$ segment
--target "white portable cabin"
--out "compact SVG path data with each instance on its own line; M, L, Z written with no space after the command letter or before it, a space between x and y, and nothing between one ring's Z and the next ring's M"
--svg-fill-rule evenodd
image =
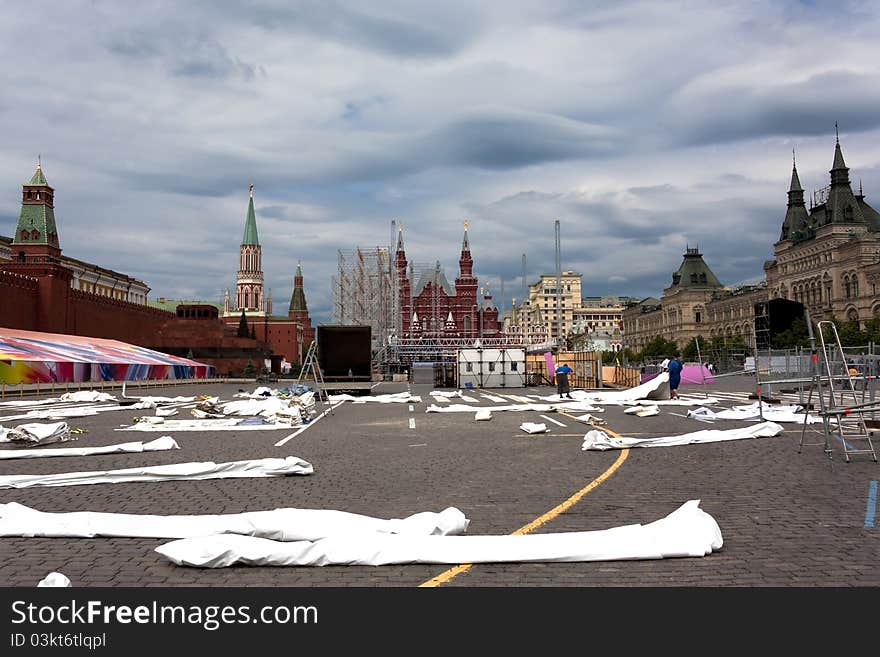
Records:
M525 350L521 348L470 348L458 350L457 358L458 388L475 388L482 387L486 388L521 387L526 387L526 363Z

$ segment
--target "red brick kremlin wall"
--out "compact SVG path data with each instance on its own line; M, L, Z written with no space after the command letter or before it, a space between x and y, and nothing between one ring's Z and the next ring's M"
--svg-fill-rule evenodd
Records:
M260 340L236 337L220 319L183 319L170 312L70 288L63 276L42 275L35 277L0 269L0 326L25 330L113 339L184 357L192 350L194 360L215 366L218 375L240 375L250 361L258 371L262 368L264 355L273 352L273 345L263 345ZM288 326L284 336L270 326L270 337L282 341L292 329ZM260 323L256 328L259 337L263 327Z
M31 330L36 320L36 313L39 287L37 279L7 271L0 270L0 325L23 330Z

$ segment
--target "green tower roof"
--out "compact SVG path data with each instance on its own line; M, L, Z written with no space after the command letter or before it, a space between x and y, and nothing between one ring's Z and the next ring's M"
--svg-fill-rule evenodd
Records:
M28 185L48 185L44 175L41 168L41 164L38 164L37 168L35 172L27 184Z
M30 181L24 184L25 188L35 186L48 188L43 195L37 200L22 203L20 214L13 239L13 244L48 244L54 246L59 245L56 223L53 208L49 201L51 190L42 171L40 163ZM27 194L41 195L40 190L30 190ZM22 237L26 233L26 239Z
M250 196L246 224L242 241L242 245L259 245L253 199L253 184L250 187Z
M302 276L301 263L298 263L295 275L295 283L289 306L289 312L307 312L307 306L303 288L302 287Z

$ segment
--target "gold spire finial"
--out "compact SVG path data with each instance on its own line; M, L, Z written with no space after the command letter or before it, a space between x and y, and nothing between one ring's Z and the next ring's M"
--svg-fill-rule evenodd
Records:
M403 227L403 222L399 222L398 225L398 230L399 234L402 233Z
M41 156L42 155L38 154L38 160L37 169L41 169Z
M252 183L249 188L250 199L251 198L253 198L254 186Z
M470 221L466 220L464 222L464 230L467 231L469 226L469 222Z

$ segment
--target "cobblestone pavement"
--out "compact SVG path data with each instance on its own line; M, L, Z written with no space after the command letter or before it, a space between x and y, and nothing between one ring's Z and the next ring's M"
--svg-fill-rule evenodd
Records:
M107 484L0 491L0 502L17 502L45 511L101 511L160 514L233 513L287 507L334 509L388 518L457 506L470 519L469 534L509 534L557 506L608 470L621 451L581 451L582 437L591 427L562 413L545 414L564 426L549 421L536 412L496 412L490 422L476 422L470 413L426 413L431 387L411 386L421 404L344 403L281 446L275 445L292 430L172 434L182 449L166 452L44 459L0 461L0 474L101 470L194 461L225 461L293 455L313 463L313 475L278 478ZM808 444L799 452L801 426L789 424L779 437L699 445L629 450L619 468L569 509L538 528L538 532L586 531L657 520L693 498L719 523L724 541L722 550L702 558L576 563L477 564L444 581L444 587L817 586L867 587L880 585L880 532L871 521L870 487L880 478L880 465L863 456L845 463L839 450L829 459L821 444ZM187 568L172 564L153 551L162 539L0 538L0 586L31 587L52 570L65 574L75 587L229 586L314 587L417 587L453 567L443 565ZM684 417L687 407L661 407L662 415L642 418L623 414L623 407L607 405L602 415L611 431L634 437L673 435L707 428L706 424ZM117 431L148 412L128 409L68 420L70 427L86 429L72 445L83 447L157 438L160 434ZM722 407L748 403L755 379L742 375L707 386L684 386L683 395L719 394ZM228 401L240 390L254 391L255 383L196 384L128 391L127 395L217 395ZM554 389L543 388L472 391L468 394L551 395ZM547 423L550 433L528 435L518 428L523 421ZM405 391L407 384L379 384L372 394ZM710 428L734 428L746 422L718 421ZM807 443L822 443L822 435L810 428ZM0 417L13 414L9 407L0 406ZM0 421L8 428L27 420Z

